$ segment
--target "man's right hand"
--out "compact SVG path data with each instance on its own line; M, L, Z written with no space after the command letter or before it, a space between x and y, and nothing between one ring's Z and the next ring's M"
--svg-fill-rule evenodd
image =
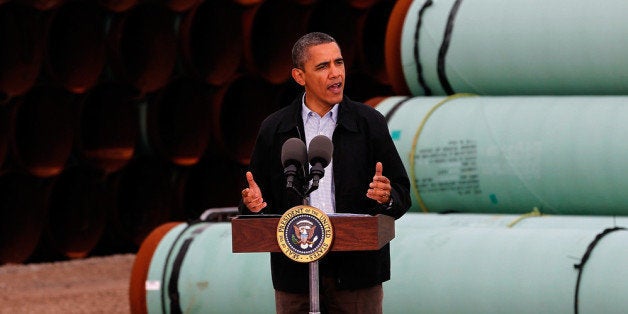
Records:
M268 205L263 199L261 191L254 179L252 174L249 170L246 174L246 178L248 183L248 188L242 189L242 197L244 205L252 212L256 213L260 211Z

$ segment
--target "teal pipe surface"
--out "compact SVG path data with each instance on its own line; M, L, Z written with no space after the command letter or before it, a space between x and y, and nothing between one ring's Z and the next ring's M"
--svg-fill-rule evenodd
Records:
M529 229L589 229L602 230L606 228L618 226L628 226L628 216L605 216L563 215L546 215L532 212L520 215L508 214L497 214L451 213L447 214L429 213L411 213L411 219L401 219L396 221L396 228L403 228L426 229L435 228L468 228L472 227L479 228L506 228Z
M537 207L542 213L574 215L628 215L628 164L626 160L628 153L628 127L628 97L616 96L538 96L480 97L458 94L450 97L389 97L380 102L375 108L387 117L390 132L410 177L412 185L412 211L442 212L446 211L492 213L526 213Z
M400 44L397 58L400 58L401 82L405 81L412 95L444 95L463 92L489 95L599 95L628 93L628 85L625 79L628 75L628 42L625 38L628 34L628 2L623 0L611 0L600 3L583 0L570 1L544 0L479 1L475 0L436 0L427 5L428 1L421 0L410 3L402 21L390 21L400 25L401 34L387 34L387 38L400 36L399 40L387 40L387 44ZM408 6L407 1L399 1L398 6Z
M146 301L148 313L171 313L174 305L184 313L271 313L275 312L274 293L270 276L270 265L268 253L232 253L230 223L200 223L191 225L183 223L174 228L163 237L153 255L148 272L146 284ZM173 303L173 292L179 296L178 306ZM178 280L173 281L173 271L177 272ZM180 264L175 263L178 255L182 259ZM187 241L187 251L181 249Z
M391 244L392 277L384 286L384 313L571 313L577 304L580 313L622 313L628 306L628 300L624 297L628 291L628 268L624 267L628 261L628 233L621 229L610 232L594 243L594 239L605 229L626 226L626 219L601 216L551 216L529 217L511 225L520 215L506 215L409 213L396 221L396 237ZM161 240L151 258L146 285L146 300L149 313L171 313L173 290L178 295L179 309L184 313L273 313L275 309L268 253L231 253L231 228L229 223L200 223L191 225L183 223L171 229ZM583 264L579 284L577 264ZM589 248L590 254L588 260L583 259ZM176 290L172 289L172 281L176 281Z
M593 247L588 259L582 268L581 278L578 283L579 270L573 265L581 264L588 248L605 228L615 227L611 222L604 228L571 228L566 226L559 228L543 228L543 218L528 220L529 224L540 223L535 228L480 227L458 226L424 228L419 225L442 224L441 219L449 219L448 215L415 214L411 213L400 219L396 229L397 236L391 244L391 258L392 278L385 286L385 313L608 313L625 313L628 269L624 266L628 260L628 251L625 244L628 239L628 231L620 230L606 234Z

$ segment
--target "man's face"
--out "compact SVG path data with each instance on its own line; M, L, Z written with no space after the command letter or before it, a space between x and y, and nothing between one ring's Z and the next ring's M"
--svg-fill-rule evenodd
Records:
M335 104L340 102L343 97L343 93L345 73L344 61L341 54L339 46L335 43L328 43L310 47L308 51L308 57L302 69L293 69L292 74L296 82L305 87L306 95L306 105L312 110L317 112L321 110L325 112Z

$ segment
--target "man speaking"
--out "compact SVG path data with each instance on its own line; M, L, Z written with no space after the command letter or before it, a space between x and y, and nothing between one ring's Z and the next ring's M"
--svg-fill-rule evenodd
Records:
M369 106L351 100L343 94L345 79L344 61L339 46L333 37L323 33L315 32L304 35L296 42L292 51L292 78L304 88L304 93L287 106L270 115L262 122L251 158L250 171L245 174L249 185L242 192L242 200L239 208L241 214L263 213L280 214L295 206L303 204L303 197L294 187L304 186L313 176L319 187L308 195L308 204L327 213L383 214L398 218L405 214L411 204L409 192L410 183L402 162L390 136L386 121L380 113ZM320 299L322 313L382 313L383 288L381 283L390 279L390 249L388 244L376 251L331 252L320 259ZM309 309L309 269L307 264L294 262L282 253L271 253L271 268L277 313L307 313ZM332 154L310 162L312 166L302 160L304 152L297 138L320 155ZM331 139L329 146L321 138Z

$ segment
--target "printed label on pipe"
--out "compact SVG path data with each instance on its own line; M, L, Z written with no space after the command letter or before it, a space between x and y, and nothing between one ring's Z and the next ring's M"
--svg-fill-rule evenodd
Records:
M417 177L417 187L422 193L447 192L455 192L459 195L481 194L477 161L477 143L475 140L467 139L465 140L452 140L441 146L421 147L415 156L417 165L421 165L431 170L429 174Z

